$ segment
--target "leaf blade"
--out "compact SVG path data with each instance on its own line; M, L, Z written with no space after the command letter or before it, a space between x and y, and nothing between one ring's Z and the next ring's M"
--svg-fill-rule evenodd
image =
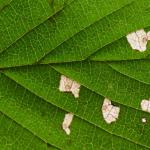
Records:
M125 5L130 3L134 0L122 0L124 1L113 0L113 3L110 3L110 0L104 1L99 1L97 4L97 1L92 2L89 0L88 4L84 1L86 0L82 0L72 3L63 9L63 10L47 21L39 26L34 30L21 39L11 47L5 52L1 54L0 62L0 66L3 67L24 65L36 63L48 53L65 41L88 26L96 22L97 21L121 8ZM79 13L74 13L74 12L78 12ZM97 10L101 9L101 11ZM106 9L109 8L111 9ZM82 14L84 15L79 15Z
M72 112L79 117L87 121L91 124L93 124L102 129L112 134L122 137L131 141L142 145L149 146L147 139L147 134L145 133L149 133L149 128L143 128L143 125L141 121L141 117L144 116L148 118L149 114L143 112L135 109L135 110L125 106L117 104L116 105L121 107L121 114L120 118L115 124L110 126L105 123L102 116L101 112L101 108L103 101L104 98L95 93L90 91L83 87L81 89L80 98L76 101L70 94L66 93L60 93L58 89L58 87L60 75L48 66L35 66L33 67L25 67L18 69L13 70L11 69L6 71L5 74L6 75L13 80L29 90L36 95L42 98L46 101L60 108L66 110L64 111ZM140 130L143 130L142 135ZM122 130L122 127L124 127L124 130ZM121 131L120 133L120 129L121 127Z
M121 73L134 79L144 83L146 84L150 84L150 70L149 72L150 68L150 61L148 60L137 60L133 61L129 61L115 62L111 62L109 65L115 70Z
M26 148L35 149L43 150L52 149L57 150L51 146L49 147L47 147L47 143L43 142L42 140L38 138L27 130L22 127L12 120L2 113L0 111L0 122L1 126L0 131L0 139L1 149L18 149L22 150Z
M118 51L122 54L122 53L126 55L124 59L129 57L130 58L141 58L146 57L149 53L149 51L146 51L146 53L133 53L133 52L128 45L128 44L124 38L120 40L117 40L120 38L124 36L128 33L138 29L141 28L149 26L149 8L147 11L145 10L142 11L142 8L140 7L143 2L136 1L126 6L125 6L121 9L106 17L73 37L59 46L41 60L42 65L43 64L54 63L69 62L76 61L81 61L87 59L91 55L97 51L103 54L107 55L108 59L107 60L112 58L113 55L117 53L119 56L118 60L119 59L121 59L122 55L121 56L119 55ZM97 55L96 61L101 61L101 56ZM147 3L146 7L149 6ZM113 44L113 48L112 50L112 46ZM138 21L141 20L140 22ZM119 50L118 48L119 45ZM111 49L111 54L110 52Z
M115 147L115 148L119 150L121 145L123 145L127 148L132 149L139 149L142 147L143 149L147 149L146 147L133 144L133 143L128 141L124 142L125 140L116 136L110 134L80 119L78 117L74 117L74 119L71 126L71 132L72 130L70 137L68 137L60 127L61 123L62 123L65 112L53 106L42 101L34 95L29 93L28 91L24 89L20 90L22 88L9 80L9 81L4 76L0 76L4 79L0 82L8 82L7 87L12 86L16 87L14 91L12 88L7 88L7 90L3 87L5 90L2 96L5 96L0 101L2 105L0 105L0 109L4 112L9 116L10 116L16 121L20 124L21 124L26 128L37 135L42 139L48 141L46 142L51 143L61 149L80 149L84 148L103 149L112 149L112 143ZM7 94L9 90L10 95L15 96L11 99ZM35 101L31 101L30 97L34 98ZM19 97L22 97L22 101L20 101ZM17 113L16 113L12 110L16 110ZM103 135L103 139L102 137L98 135ZM80 141L77 139L80 138ZM10 109L10 107L12 108L14 109ZM92 140L92 145L91 143Z
M30 0L25 0L21 2L19 1L21 0L15 0L4 10L0 13L0 35L1 33L0 42L0 52L4 51L7 48L11 45L28 32L29 32L38 25L45 21L46 20L51 16L61 9L64 4L64 0L62 1L56 1L52 4L48 2L50 1L45 0L39 1L39 0L35 2Z

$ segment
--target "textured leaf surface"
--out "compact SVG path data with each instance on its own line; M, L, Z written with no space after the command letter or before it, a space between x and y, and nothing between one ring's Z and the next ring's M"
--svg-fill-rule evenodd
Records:
M91 60L98 61L111 61L126 60L139 59L143 59L148 57L150 53L150 46L149 42L147 45L147 49L144 53L143 51L142 53L136 50L133 50L127 41L127 39L128 38L124 37L119 40L110 44L107 46L106 46L98 51L90 57ZM144 30L146 31L150 31L150 27L148 27Z
M133 109L129 106L132 106L129 102L131 102L129 98L128 102L128 103L129 107L128 107L115 103L116 105L121 107L121 113L119 117L119 119L117 123L111 125L107 125L102 116L101 109L103 101L104 98L97 94L89 90L84 87L81 88L80 94L80 98L76 100L71 94L65 93L60 93L58 89L60 77L60 74L55 71L49 66L35 66L33 67L24 67L19 69L12 70L12 69L5 71L5 73L8 77L12 79L37 95L42 98L56 106L65 110L69 112L73 112L76 115L92 124L96 125L96 126L105 130L108 132L118 136L121 138L122 137L129 140L139 144L145 146L149 147L149 143L147 139L147 134L149 134L149 128L145 127L149 125L149 123L144 125L141 121L142 117L144 117L148 118L149 114L147 114L141 111L134 109ZM122 103L122 101L119 99L118 103ZM91 81L91 83L95 83L92 80ZM7 106L4 106L4 111L6 107ZM110 94L106 94L107 97Z
M49 145L46 144L48 143L44 143L41 139L38 138L26 129L19 125L15 122L2 113L0 112L0 145L0 149L5 150L3 149L12 150L19 150L30 149L47 150L55 150L57 149Z
M126 39L126 35L139 29L143 29L147 32L150 31L150 0L43 0L39 1L29 0L0 0L0 149L5 150L23 150L27 149L36 150L63 149L62 150L146 150L150 149L150 120L149 113L143 110L148 110L149 106L140 106L143 99L149 100L150 96L150 60L150 43L146 40L150 39L150 33L142 39L148 43L146 51L142 53L132 49ZM59 90L60 81L62 74L81 85L78 99L70 92L63 92ZM105 98L109 99L114 107L120 110L119 115L115 122L108 124L103 115ZM74 119L69 127L71 132L68 136L62 126L66 113L74 113ZM115 117L115 111L111 108L109 114L114 111L111 117Z
M124 37L117 41L112 43L107 46L106 46L98 51L96 53L89 57L90 60L97 61L113 61L128 60L145 59L150 53L150 49L148 45L146 51L141 53L141 52L132 49L127 41L126 37Z
M98 51L103 55L107 54L108 50L109 52L111 46L111 51L109 54L108 58L111 59L111 55L115 55L113 54L118 52L116 51L120 51L121 55L120 57L119 55L120 61L121 60L123 56L122 56L125 52L124 58L129 58L133 57L136 58L140 57L141 58L147 54L148 56L148 52L140 54L135 52L135 53L130 50L132 49L128 50L129 46L124 38L118 41L115 44L111 42L113 42L124 36L128 33L143 27L149 26L150 16L149 18L150 11L149 9L150 5L150 1L136 1L128 5L112 14L97 22L93 25L88 28L87 28L58 47L48 55L42 60L42 63L48 63L65 62L80 61L87 58L88 57L95 52ZM109 46L105 46L109 44L112 43L111 45Z
M64 74L69 76L80 83L81 83L90 89L102 95L122 104L132 107L137 109L140 108L140 103L142 99L148 99L150 96L149 89L150 91L150 86L146 84L137 81L133 79L123 75L116 71L111 68L107 63L97 62L81 62L77 63L63 64L58 65L54 65L54 68Z
M83 120L78 117L75 117L72 123L71 128L71 134L69 138L61 128L61 124L63 120L65 113L64 111L52 105L47 103L41 99L32 94L27 90L21 87L3 75L1 75L0 82L4 85L1 89L2 92L0 96L2 97L0 103L0 110L2 111L23 126L45 141L54 145L62 149L97 149L95 150L102 149L112 149L114 148L120 150L120 147L123 146L123 149L139 149L143 148L144 149L148 149L143 146L139 146L122 138L113 135ZM141 124L141 130L143 127ZM56 97L53 96L52 99Z
M9 4L11 4L9 3L13 0L0 0L0 11L6 6Z
M24 1L17 0L13 0L11 4L3 10L0 14L0 52L4 51L7 48L16 41L20 38L25 34L31 30L38 25L46 20L63 6L64 2L64 0L57 0L53 2L52 1L44 0L39 0L35 1L31 0L22 0Z
M86 36L85 28L93 24L92 28L96 29L97 23L101 24L99 28L104 32L109 29L110 29L110 25L106 23L112 20L111 26L115 24L116 20L114 17L116 13L110 18L109 16L107 20L106 16L112 13L126 5L132 2L134 0L121 0L123 1L116 0L112 0L110 4L110 0L104 0L106 1L101 0L97 1L97 0L92 1L90 0L78 0L74 1L68 6L58 13L53 17L42 24L33 30L28 34L22 38L16 43L12 46L8 48L5 52L0 55L0 66L3 67L12 66L16 66L28 64L32 64L36 62L58 46L65 41L80 31L83 30L81 34L85 33L84 37L78 41L78 42L84 38L86 39L85 34ZM143 9L148 7L149 1L145 3L142 2L142 8L138 9L141 12ZM93 30L90 29L87 33L87 35L90 34L89 36L93 36L97 30ZM100 20L105 17L103 24L97 22ZM72 55L69 44L69 53ZM134 10L134 6L128 10ZM89 50L84 52L89 54ZM145 12L143 17L148 14ZM130 19L134 16L134 12ZM99 33L95 36L99 37ZM106 27L102 25L105 23ZM120 33L116 33L120 35L123 31ZM126 11L123 13L125 16ZM75 46L76 44L71 43ZM122 26L122 21L120 23ZM144 27L147 23L146 21ZM90 32L94 31L94 33ZM86 42L84 45L88 43ZM91 54L91 49L90 52ZM81 53L76 53L79 54ZM77 58L78 54L76 57ZM66 58L67 60L67 55Z
M117 62L119 63L115 62L110 63L110 66L117 71L121 73L137 80L147 84L150 84L150 61L148 60L138 60L134 61L127 61Z

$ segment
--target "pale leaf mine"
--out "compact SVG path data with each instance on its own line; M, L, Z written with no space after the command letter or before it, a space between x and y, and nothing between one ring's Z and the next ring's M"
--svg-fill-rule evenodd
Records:
M102 111L103 117L107 124L108 123L109 124L116 121L118 118L120 110L120 108L112 105L110 100L106 98L105 97L102 107Z
M61 75L60 83L59 88L60 91L63 92L70 92L75 96L73 97L77 98L79 97L80 85L80 84L75 81L70 79L63 75Z
M137 50L141 52L145 51L147 49L146 45L147 47L148 40L150 40L150 32L147 33L143 30L145 29L140 29L142 30L138 30L135 32L133 32L129 34L126 36L128 41L132 48L132 49Z
M150 100L142 100L141 103L141 107L143 111L148 112L150 113Z
M62 127L64 131L65 131L67 135L70 135L71 132L69 126L70 128L71 123L73 119L73 115L74 116L72 113L68 113L66 114L65 115L64 120L62 124Z

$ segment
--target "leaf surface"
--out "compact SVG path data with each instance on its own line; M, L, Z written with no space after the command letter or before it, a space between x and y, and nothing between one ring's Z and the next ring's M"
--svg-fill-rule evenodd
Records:
M137 60L135 61L129 61L115 62L111 62L110 65L112 68L121 73L125 75L135 79L141 82L148 84L150 84L150 60Z
M149 51L144 52L146 53L141 53L133 52L130 47L126 40L122 37L126 36L129 32L135 31L140 28L149 26L150 17L149 16L150 12L149 5L150 7L150 2L148 1L136 1L128 5L112 14L97 22L95 24L84 30L59 46L45 57L41 62L42 63L58 63L65 62L80 61L85 59L89 57L89 56L97 51L101 54L102 52L102 57L104 57L108 52L107 60L112 59L116 56L118 60L135 58L135 59L140 58L146 57L149 53ZM100 56L97 54L93 56L96 60L104 60L102 59L100 54ZM116 42L114 41L119 40Z
M8 5L9 5L12 0L0 0L0 11L2 11L2 9Z
M0 125L1 123L0 132L0 149L5 149L10 150L15 149L13 150L20 149L18 150L30 149L47 150L57 150L56 148L49 145L40 139L38 138L26 129L21 126L8 117L2 113L0 111Z
M10 47L0 55L0 66L3 67L17 66L31 64L38 62L42 58L47 54L65 41L72 37L76 34L82 32L79 35L82 35L77 42L83 41L83 38L90 39L95 34L98 39L99 35L110 29L118 21L115 17L116 11L121 9L124 16L131 9L130 15L136 6L134 5L123 12L122 7L133 2L133 0L121 0L123 1L116 0L112 0L110 4L110 0L90 1L92 0L78 0L72 2L61 11L45 22L33 30ZM72 54L69 56L73 56L72 53L76 53L76 51L70 49L71 43L75 46L81 43L76 43L74 44L69 40L70 45L67 41L68 48L65 47L66 52ZM139 9L137 9L140 13L148 7L149 1L145 3L142 2L142 7ZM93 52L93 48L89 51L90 50L83 51L87 56ZM120 26L127 19L123 17L120 21ZM126 31L122 30L115 36L120 36ZM146 26L147 22L142 22L142 26ZM99 30L98 34L96 34L97 30L92 30L97 28L97 26ZM80 49L76 55L76 59L80 53ZM101 40L101 45L106 42ZM135 15L134 11L130 19ZM148 14L145 12L143 18ZM85 29L91 25L90 29ZM84 46L89 41L85 41ZM78 34L77 37L75 35L75 39L78 39ZM91 37L86 38L86 35ZM113 36L110 40L112 41ZM67 55L65 58L68 59ZM141 25L136 25L141 27ZM81 56L83 55L81 51ZM113 17L109 17L109 15ZM97 42L99 42L99 38L98 40ZM109 22L110 19L110 24ZM127 29L130 30L132 29ZM111 41L106 41L109 42ZM91 44L94 45L96 44Z
M117 41L112 43L97 51L96 53L89 57L90 60L99 61L114 61L125 60L148 59L148 57L150 53L150 46L149 42L148 42L146 51L144 52L140 52L136 50L133 50L130 45L127 41L127 39L128 38L124 37L122 38ZM145 29L146 32L150 31L150 27L148 27L146 28Z
M138 80L133 79L121 74L110 67L107 63L99 62L78 62L80 63L74 62L76 63L69 63L63 64L53 65L55 69L63 74L64 74L77 81L97 93L114 100L115 101L122 104L138 109L140 109L140 103L142 99L147 99L150 97L150 93L148 91L150 90L150 86L146 84L136 81Z
M28 32L32 30L32 29L40 24L46 20L56 12L60 10L64 4L65 0L47 1L49 0L39 0L35 1L31 0L22 0L24 1L17 0L13 0L2 12L1 10L0 17L0 52L4 51L7 48Z
M2 97L0 103L0 110L12 118L17 122L35 134L43 140L56 146L61 149L97 149L95 150L102 149L113 149L113 145L116 149L120 150L120 147L123 146L123 149L135 149L140 150L141 148L146 149L146 147L137 145L132 142L111 134L83 120L78 117L74 117L73 121L71 125L71 135L68 137L61 128L62 121L66 112L44 101L20 86L3 75L1 75L1 81L4 85L1 89L2 92L0 96Z
M136 108L131 104L130 105L131 99L128 100L128 106L124 105L127 103L120 105L124 99L119 99L117 103L113 103L121 108L121 113L117 122L111 125L107 125L102 116L101 108L103 103L104 98L98 94L91 91L84 87L81 87L80 95L80 99L75 99L71 94L67 93L62 93L58 90L60 77L60 74L54 70L49 66L32 66L28 67L19 68L14 70L10 69L3 72L11 79L12 79L38 96L42 98L46 101L56 106L65 110L65 111L72 112L79 117L87 121L91 124L93 124L102 129L108 132L118 136L121 138L129 139L128 140L141 145L149 147L149 143L147 139L147 135L149 132L149 128L146 127L150 124L149 123L144 125L141 121L142 117L149 118L149 114L143 112L139 110L132 108ZM105 95L109 97L109 93ZM111 100L116 101L116 98ZM4 106L4 111L7 106ZM91 79L90 82L94 83ZM137 103L135 102L134 106Z
M0 0L0 149L21 150L27 149L44 150L54 149L71 150L144 150L150 149L150 118L148 112L144 112L141 108L141 101L144 99L148 100L150 97L150 59L150 44L148 41L147 50L142 53L132 49L126 39L126 35L139 29L150 31L150 0L87 0L44 0L38 1L26 0L22 1L18 0ZM114 123L108 124L104 119L102 110L105 97L111 100L112 105L120 109L119 116ZM59 89L61 75L64 75L80 84L79 98L75 98L71 92L61 92ZM74 114L73 120L70 126L71 134L67 135L63 129L62 125L65 115L70 112ZM149 39L142 38L144 41ZM112 108L109 113L113 110Z

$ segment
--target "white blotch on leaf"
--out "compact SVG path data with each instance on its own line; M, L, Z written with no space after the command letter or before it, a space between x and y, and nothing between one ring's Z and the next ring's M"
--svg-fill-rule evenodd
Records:
M142 100L141 105L142 110L146 112L149 112L150 114L150 100Z
M148 40L150 40L150 33L149 32L147 33L143 30L145 29L140 29L142 30L138 30L135 32L133 32L129 34L126 36L128 41L130 44L132 48L132 49L139 50L141 52L145 51L147 49L146 45L147 47Z
M146 118L142 118L142 123L146 123L147 122Z
M111 101L109 99L105 98L102 106L102 111L103 117L107 124L108 123L109 124L116 121L118 118L120 110L120 108L115 106L111 105Z
M72 93L76 99L77 98L79 97L80 85L80 84L75 81L70 79L63 75L61 75L60 83L59 88L60 91L63 92L72 92Z
M64 120L62 124L62 127L64 131L65 131L67 135L70 135L71 132L69 126L70 128L71 123L73 119L73 115L74 116L72 113L68 113L66 114L65 115Z

